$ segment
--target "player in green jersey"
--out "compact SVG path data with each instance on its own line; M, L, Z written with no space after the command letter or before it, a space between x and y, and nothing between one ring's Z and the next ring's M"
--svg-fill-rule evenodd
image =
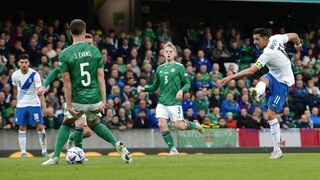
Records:
M64 145L68 139L71 125L84 114L86 114L88 126L99 136L112 144L121 155L122 159L127 163L132 162L132 156L126 148L123 142L117 140L106 126L100 123L101 112L104 110L106 103L106 91L104 75L104 65L99 49L86 43L84 39L86 27L85 23L81 19L76 19L70 22L70 30L73 40L73 44L62 51L59 55L59 67L62 74L66 100L65 115L63 123L59 129L55 145L55 151L53 157L41 164L44 165L53 165L58 164L60 154ZM76 127L76 131L74 133L74 138L75 144L81 144L82 140L82 134L83 130L82 127Z
M166 59L166 63L162 64L157 68L154 81L151 86L143 87L138 87L138 92L151 92L155 91L159 88L158 104L156 108L156 116L158 120L159 126L164 140L170 149L169 155L178 155L179 153L176 148L172 137L168 128L167 120L170 119L173 123L176 128L180 130L185 130L194 129L198 130L202 135L204 131L202 126L197 122L185 121L183 115L182 106L182 102L183 92L187 92L190 87L190 83L185 68L182 64L175 62L176 48L170 41L164 45L164 55Z
M55 80L60 73L60 68L59 66L53 70L48 76L46 80L43 84L38 90L38 95L40 96L46 92L47 88L47 86ZM75 121L75 126L78 127L83 127L83 138L87 138L91 136L93 133L93 131L87 126L86 117L84 113L79 119ZM82 144L74 144L74 133L71 133L67 142L66 149L68 149L73 146L76 146L82 148ZM93 43L93 39L92 35L87 33L85 36L85 42L88 44L92 45ZM86 160L87 162L87 159Z

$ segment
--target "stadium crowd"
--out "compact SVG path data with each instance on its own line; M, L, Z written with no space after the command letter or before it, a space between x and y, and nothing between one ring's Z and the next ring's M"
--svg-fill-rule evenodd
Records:
M237 28L226 28L222 27L212 28L208 25L185 27L184 44L174 44L178 47L179 55L175 60L185 65L191 85L190 91L184 94L182 104L186 120L192 121L196 120L200 122L204 128L268 128L266 113L268 95L264 96L258 105L252 102L249 95L250 88L255 86L262 72L257 73L252 77L232 81L227 85L221 88L216 88L216 82L224 77L250 67L261 53L252 43L252 37L243 37L244 32L240 32ZM154 110L157 103L157 93L137 93L137 86L145 86L152 83L156 68L165 61L163 54L163 42L172 41L171 32L166 21L154 24L148 20L143 28L137 29L131 34L124 32L116 32L112 29L106 32L100 29L93 29L88 31L93 37L93 45L100 49L105 66L105 72L107 92L107 106L101 122L113 129L124 130L134 128L158 128ZM18 69L17 58L20 54L25 53L29 54L31 67L37 70L44 81L52 70L59 65L58 58L60 52L72 44L72 40L69 30L69 23L62 24L58 19L51 22L46 22L41 18L34 22L29 22L22 20L17 23L7 20L0 21L0 129L16 129L13 118L17 101L13 97L13 88L11 78L12 73ZM290 94L282 113L277 116L282 128L320 128L320 79L320 28L312 28L299 34L302 39L303 51L296 52L293 44L286 44L287 53L292 62L296 83L291 88ZM45 94L48 110L45 116L45 124L47 129L58 129L63 120L64 94L61 77L58 77L50 86ZM269 28L271 34L280 33L286 33L286 28L277 29ZM264 68L264 72L269 70Z

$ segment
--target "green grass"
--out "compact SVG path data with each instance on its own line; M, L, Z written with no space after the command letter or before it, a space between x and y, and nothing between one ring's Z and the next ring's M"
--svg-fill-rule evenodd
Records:
M276 160L269 160L269 154L216 154L194 155L167 156L151 155L134 157L134 164L124 164L119 157L110 157L106 156L96 157L87 157L90 161L80 165L68 165L62 157L58 165L52 166L41 166L40 164L47 159L38 157L25 159L15 158L0 158L0 179L7 180L13 179L17 180L22 179L32 179L34 180L41 179L45 180L50 179L59 180L68 179L75 179L98 180L103 179L107 180L114 179L133 179L140 180L144 179L153 180L163 179L170 180L184 179L201 180L205 179L216 180L228 179L232 180L237 179L243 179L247 180L256 179L277 180L275 179L287 180L302 179L300 180L312 179L320 179L320 155L317 153L302 153L296 154L290 153L286 153L284 158Z

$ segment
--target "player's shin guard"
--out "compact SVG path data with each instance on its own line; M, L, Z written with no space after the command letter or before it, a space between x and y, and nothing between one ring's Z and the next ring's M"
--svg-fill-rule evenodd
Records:
M75 146L80 148L82 149L83 133L83 128L76 127L75 130L74 134L73 132L74 140L74 144Z
M274 151L280 151L280 127L279 123L277 119L274 119L269 121L271 134L273 139L274 145Z
M117 140L113 135L111 131L104 125L100 123L98 123L92 127L92 130L100 137L110 143L115 147L115 142L116 144Z
M38 135L38 137L42 151L42 155L44 153L47 153L47 149L46 134L45 129L41 130L43 131L37 131Z
M64 123L60 126L56 139L54 151L54 154L52 158L57 157L58 159L65 143L67 142L70 132L71 125L66 123Z
M163 134L162 135L165 142L168 146L170 150L175 149L176 149L175 144L174 146L174 141L170 132L171 131L165 131L161 133Z
M26 151L26 131L21 131L19 130L18 138L19 144L21 151L22 155L24 153L25 155Z

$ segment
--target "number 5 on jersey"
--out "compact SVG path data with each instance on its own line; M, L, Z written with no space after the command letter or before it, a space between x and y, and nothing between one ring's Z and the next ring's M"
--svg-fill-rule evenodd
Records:
M86 76L86 80L81 80L82 85L85 86L85 87L90 85L91 83L91 77L89 72L84 69L86 67L84 66L89 66L89 62L84 62L86 63L81 63L80 66L80 72L82 77L85 76Z

